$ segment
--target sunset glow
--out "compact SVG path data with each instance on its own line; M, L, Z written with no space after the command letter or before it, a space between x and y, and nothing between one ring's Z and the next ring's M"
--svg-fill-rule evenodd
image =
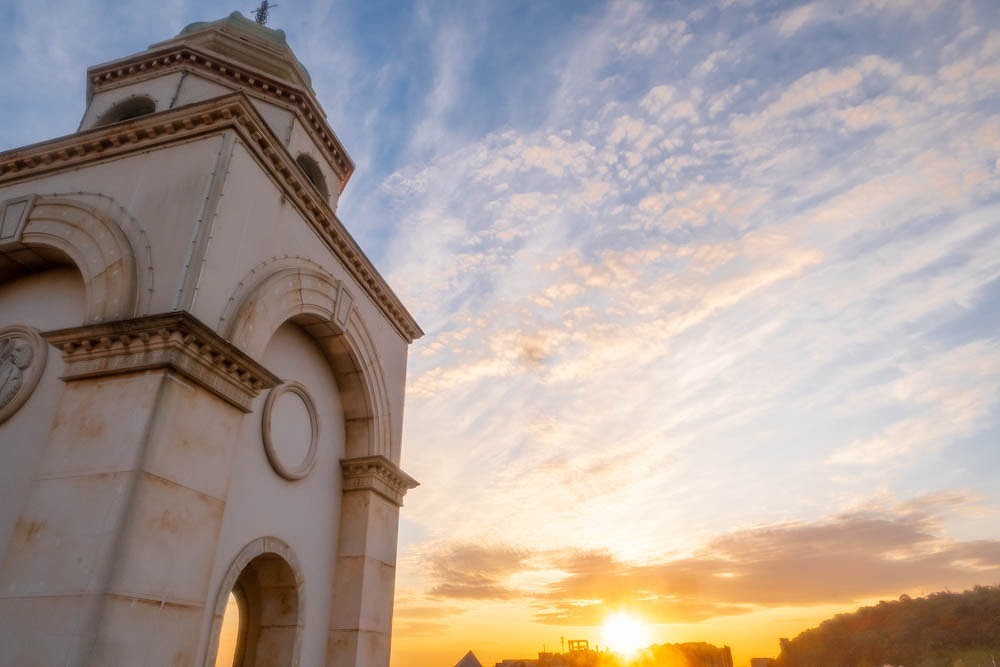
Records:
M628 653L652 643L704 642L731 647L736 667L779 654L779 640L864 604L1000 582L1000 122L1000 3L995 0L846 0L835 2L601 0L350 3L345 0L296 0L278 4L270 17L306 69L331 126L357 166L335 206L336 215L426 332L404 355L383 360L386 376L406 370L406 397L345 391L340 400L388 407L370 438L373 448L402 440L401 468L421 483L406 495L400 517L394 589L390 667L450 667L471 649L483 665L557 651L570 638ZM139 51L194 22L226 17L237 5L216 0L143 3L13 0L5 5L1 145L9 149L77 130L86 94L85 66ZM228 192L222 202L254 224L270 224ZM373 308L373 287L345 283L357 296L354 308ZM181 280L156 266L156 290L177 291ZM337 526L316 526L316 540L338 545ZM304 596L313 615L336 585ZM108 210L129 211L130 201L101 202ZM136 193L156 179L137 171ZM276 135L311 140L287 126ZM371 337L398 335L389 324Z
M625 612L618 612L608 617L602 628L603 645L615 652L625 656L630 657L650 643L650 636L645 624L639 619Z

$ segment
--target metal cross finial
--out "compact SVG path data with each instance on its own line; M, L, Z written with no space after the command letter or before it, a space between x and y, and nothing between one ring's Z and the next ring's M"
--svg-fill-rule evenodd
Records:
M269 9L277 6L277 4L271 4L266 0L262 0L260 6L253 11L256 22L261 25L266 25Z

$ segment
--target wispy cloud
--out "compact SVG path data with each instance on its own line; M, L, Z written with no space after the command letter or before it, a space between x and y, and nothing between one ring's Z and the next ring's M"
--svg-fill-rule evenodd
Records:
M866 394L870 401L881 400L898 408L905 414L889 424L876 434L855 441L834 453L830 460L835 463L873 465L881 466L902 461L919 451L934 451L961 436L976 432L988 424L1000 403L1000 389L995 381L1000 372L1000 357L996 343L978 342L952 349L916 368L902 368L902 376Z
M467 3L459 13L435 3L367 7L307 2L274 14L312 76L330 121L360 165L338 211L428 333L411 351L402 465L423 483L408 496L404 516L427 534L401 554L399 632L426 636L480 602L533 596L539 617L566 623L594 610L566 600L614 600L616 585L661 618L698 618L775 604L797 604L995 577L995 520L929 509L949 498L929 494L959 485L981 495L981 507L1000 508L995 482L1000 341L1000 14L993 3L932 1L772 4L737 0L697 6L621 0L601 3ZM10 147L74 129L83 107L66 101L66 87L83 101L83 65L136 51L195 20L223 17L232 7L175 1L149 8L16 3L3 29L11 47L0 59L8 121L0 133ZM768 582L785 568L800 581L809 577L796 565L844 570L823 582L777 587L769 599L746 582ZM855 509L871 497L900 497L898 503ZM911 497L937 499L919 511L905 508Z
M775 604L804 604L984 576L996 570L962 570L974 551L990 562L993 546L954 543L924 518L885 511L830 515L831 510L884 490L943 488L933 474L935 456L995 433L1000 354L995 335L955 330L957 319L983 316L1000 283L996 93L992 35L969 15L930 54L905 41L842 43L830 56L772 70L766 64L785 49L803 48L827 22L925 22L861 4L833 17L804 6L794 15L730 26L725 13L651 18L649 5L614 4L580 36L551 94L550 113L534 127L504 127L388 179L384 193L410 205L391 247L392 278L432 332L412 356L404 463L428 484L408 502L437 541L478 544L501 522L511 542L533 555L516 561L528 572L559 570L556 562L536 563L549 549L584 555L554 594L548 620L581 622L586 582L600 581L605 593L640 580L675 582L680 593L654 586L648 605L658 618L698 618ZM829 545L829 561L818 556L800 561L846 572L821 591L800 581L773 599L750 595L746 581L768 581L793 564L798 541ZM744 563L717 534L749 522L768 526L745 534L773 553ZM640 46L652 25L672 26L673 36L729 29L729 41L696 40L678 53L665 39L654 47ZM516 596L510 573L496 573L455 593ZM893 544L862 539L883 529L927 553L893 561ZM993 503L1000 501L968 460L954 461ZM403 568L428 567L427 554L412 553ZM629 69L629 59L655 61L660 69ZM637 566L688 549L694 556ZM446 577L423 588L447 594ZM696 579L705 599L680 585ZM861 576L865 567L887 578Z
M877 596L896 597L898 591L970 586L1000 574L1000 540L953 541L942 536L942 516L970 505L971 497L961 492L948 492L903 503L863 506L812 522L791 521L759 526L715 536L685 557L629 563L608 551L525 550L499 546L447 546L432 555L432 562L449 562L448 566L436 569L432 597L464 599L475 598L517 598L532 606L541 621L569 625L599 625L609 609L627 608L658 623L690 623L718 616L745 614L765 607L845 603ZM516 580L528 581L535 574L534 586L511 587ZM488 578L489 586L468 585Z

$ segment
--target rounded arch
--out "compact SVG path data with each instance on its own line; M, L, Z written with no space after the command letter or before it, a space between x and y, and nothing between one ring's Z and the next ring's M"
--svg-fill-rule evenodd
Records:
M329 201L330 193L324 176L318 162L312 157L305 153L301 153L296 158L296 163L309 180L321 194L325 200Z
M241 628L241 645L237 645L236 654L241 656L240 663L260 667L299 665L305 610L304 579L300 565L290 546L278 537L269 536L256 539L244 547L234 559L220 583L215 602L204 667L213 667L218 650L223 619L229 594L234 591L245 613L246 628ZM256 645L268 646L266 654L255 655Z
M99 127L143 116L155 112L157 103L150 97L146 95L133 95L114 104L97 119L94 127Z
M391 456L389 412L384 376L375 347L360 314L353 306L353 298L344 285L315 263L301 258L278 258L258 267L244 280L231 298L219 324L219 332L254 358L259 358L273 335L282 324L290 320L299 325L314 339L329 361L339 390L346 428L345 446L347 458L375 455Z
M86 323L123 319L135 316L138 299L138 281L135 256L129 239L118 225L82 203L67 198L34 198L17 229L0 243L0 255L29 270L63 262L61 258L67 258L80 271L86 290Z

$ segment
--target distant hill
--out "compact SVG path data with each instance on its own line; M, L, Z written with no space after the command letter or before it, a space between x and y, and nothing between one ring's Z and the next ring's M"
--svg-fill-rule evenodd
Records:
M1000 586L978 586L972 590L961 593L942 592L916 599L903 595L898 600L861 608L856 612L838 615L790 640L780 639L781 651L775 667L880 667L884 664L911 667L1000 667Z

